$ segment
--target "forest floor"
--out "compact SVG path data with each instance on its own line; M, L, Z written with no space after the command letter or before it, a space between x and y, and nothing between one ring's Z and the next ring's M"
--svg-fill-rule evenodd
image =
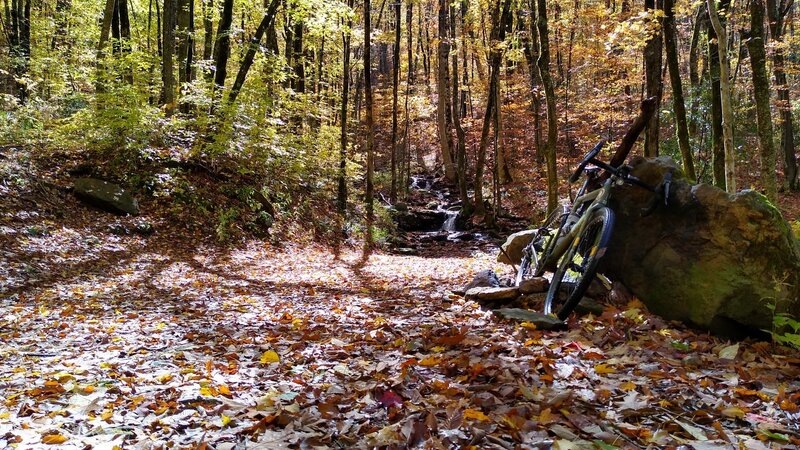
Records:
M608 305L601 315L572 316L567 331L542 331L527 323L507 322L450 292L482 269L509 274L495 262L496 250L471 243L436 242L415 257L376 253L364 262L355 250L345 250L336 258L327 248L293 243L279 247L253 240L235 247L221 246L151 216L157 232L149 237L110 233L111 225L127 221L81 205L69 195L23 179L4 180L0 212L0 448L147 448L369 448L378 446L440 448L641 448L690 446L696 449L800 447L800 355L766 342L729 342L659 319L633 298Z

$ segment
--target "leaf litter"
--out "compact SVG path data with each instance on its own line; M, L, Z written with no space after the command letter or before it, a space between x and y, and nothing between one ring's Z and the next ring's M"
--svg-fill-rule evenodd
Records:
M166 228L149 239L108 235L96 213L49 224L49 236L69 236L29 245L18 235L34 218L4 209L3 266L11 275L0 292L0 448L341 448L401 447L444 448L778 448L800 446L800 356L764 342L731 343L666 322L648 312L640 302L607 306L602 314L571 317L567 331L540 331L532 324L500 320L476 304L450 293L478 271L496 267L495 254L447 243L423 256L375 255L362 265L353 251L336 258L321 247L289 244L279 248L255 241L230 250L184 236L182 230Z

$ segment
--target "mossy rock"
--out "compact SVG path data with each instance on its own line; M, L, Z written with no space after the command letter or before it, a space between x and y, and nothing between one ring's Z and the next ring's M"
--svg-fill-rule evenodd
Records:
M128 214L133 215L139 214L139 206L137 200L127 191L118 185L98 179L90 178L78 178L74 184L74 194L81 200L89 204L109 212L122 215Z
M601 262L600 271L613 279L620 281L646 304L650 310L666 318L678 320L721 334L734 335L772 328L773 309L800 317L800 251L791 229L778 210L761 194L748 190L732 195L710 185L689 183L670 158L643 159L637 158L631 162L633 175L652 185L659 183L667 170L674 171L669 207L659 206L653 214L642 218L640 213L652 197L652 193L639 187L627 185L614 187L610 204L616 215L616 223L609 249Z

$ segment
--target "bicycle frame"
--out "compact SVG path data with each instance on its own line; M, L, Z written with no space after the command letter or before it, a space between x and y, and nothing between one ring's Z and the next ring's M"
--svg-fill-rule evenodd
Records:
M555 246L552 251L547 254L543 263L543 267L548 267L557 264L559 258L566 252L570 245L583 231L587 224L589 218L594 210L606 206L610 193L611 187L614 183L616 177L610 177L604 181L602 186L587 193L583 194L588 185L591 180L587 179L579 191L578 196L574 201L570 210L563 218L557 233L561 233L567 220L571 217L578 216L577 212L586 204L589 203L588 207L581 213L578 219L564 235L557 235L554 237L555 241Z

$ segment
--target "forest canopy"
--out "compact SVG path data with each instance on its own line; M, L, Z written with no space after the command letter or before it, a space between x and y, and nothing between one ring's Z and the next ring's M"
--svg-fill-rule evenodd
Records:
M334 235L343 229L359 234L365 223L386 223L382 207L373 211L373 197L393 204L405 198L413 174L436 170L458 190L466 215L486 224L507 213L538 217L556 205L569 164L600 139L618 140L644 97L656 97L660 105L646 132L642 151L646 156L670 155L680 162L688 178L730 190L753 187L792 210L790 192L798 190L796 140L797 48L795 2L785 0L715 1L662 0L628 1L401 1L237 0L56 0L3 0L0 88L3 92L0 135L4 145L32 145L40 158L61 156L73 161L90 161L103 176L142 192L199 211L222 237L281 218L282 225L310 219L315 231ZM218 181L210 195L195 176L200 172ZM313 214L320 207L330 214Z

